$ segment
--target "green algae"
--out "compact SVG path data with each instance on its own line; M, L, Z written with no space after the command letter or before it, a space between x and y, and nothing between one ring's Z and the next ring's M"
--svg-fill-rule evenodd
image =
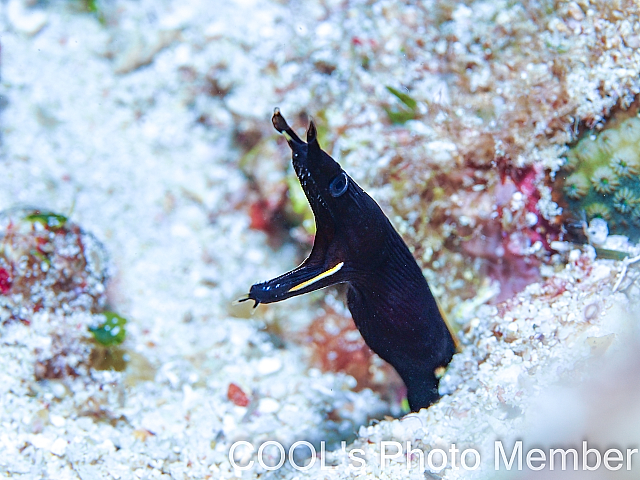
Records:
M107 311L102 313L105 318L105 322L96 327L92 327L89 329L93 335L97 343L103 346L107 347L121 344L124 340L126 335L125 325L127 321L125 318L113 312Z
M68 220L64 215L54 213L46 211L41 211L37 210L32 212L25 216L23 220L34 223L39 223L48 229L53 230L58 230L64 227Z
M400 91L390 86L386 86L387 91L393 95L399 100L400 104L391 108L384 108L390 121L394 124L403 124L410 120L416 119L418 115L417 108L418 105L416 100L407 94Z

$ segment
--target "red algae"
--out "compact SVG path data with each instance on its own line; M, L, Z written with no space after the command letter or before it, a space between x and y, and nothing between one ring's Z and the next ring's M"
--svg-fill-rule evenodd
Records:
M392 367L383 361L371 351L358 331L352 319L348 316L339 313L329 306L324 306L324 313L315 318L307 329L305 341L309 344L312 350L311 359L311 365L318 367L323 371L341 372L353 377L358 382L354 390L358 391L368 388L378 392L384 397L397 399L401 395L404 388L402 381Z
M233 403L238 406L245 407L249 405L250 401L248 397L240 387L234 383L230 383L227 392L227 398Z

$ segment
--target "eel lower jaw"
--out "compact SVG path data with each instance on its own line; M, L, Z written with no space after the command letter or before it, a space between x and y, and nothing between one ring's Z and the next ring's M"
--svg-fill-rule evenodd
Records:
M254 284L251 288L249 294L237 301L238 303L250 300L254 300L254 308L261 303L273 303L326 287L344 280L335 275L342 270L345 262L341 261L328 267L302 266L277 278L262 283Z

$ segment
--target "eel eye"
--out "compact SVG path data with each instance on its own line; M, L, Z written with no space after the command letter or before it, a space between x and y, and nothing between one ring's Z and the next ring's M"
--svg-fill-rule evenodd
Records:
M330 182L329 189L330 194L334 197L338 197L342 195L347 191L348 187L348 178L345 172L341 172Z

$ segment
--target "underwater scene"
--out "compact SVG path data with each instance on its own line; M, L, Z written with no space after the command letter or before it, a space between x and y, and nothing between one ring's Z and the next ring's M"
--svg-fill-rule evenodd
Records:
M636 479L640 471L640 6L635 0L309 0L1 0L0 11L0 477L22 479L413 479Z

